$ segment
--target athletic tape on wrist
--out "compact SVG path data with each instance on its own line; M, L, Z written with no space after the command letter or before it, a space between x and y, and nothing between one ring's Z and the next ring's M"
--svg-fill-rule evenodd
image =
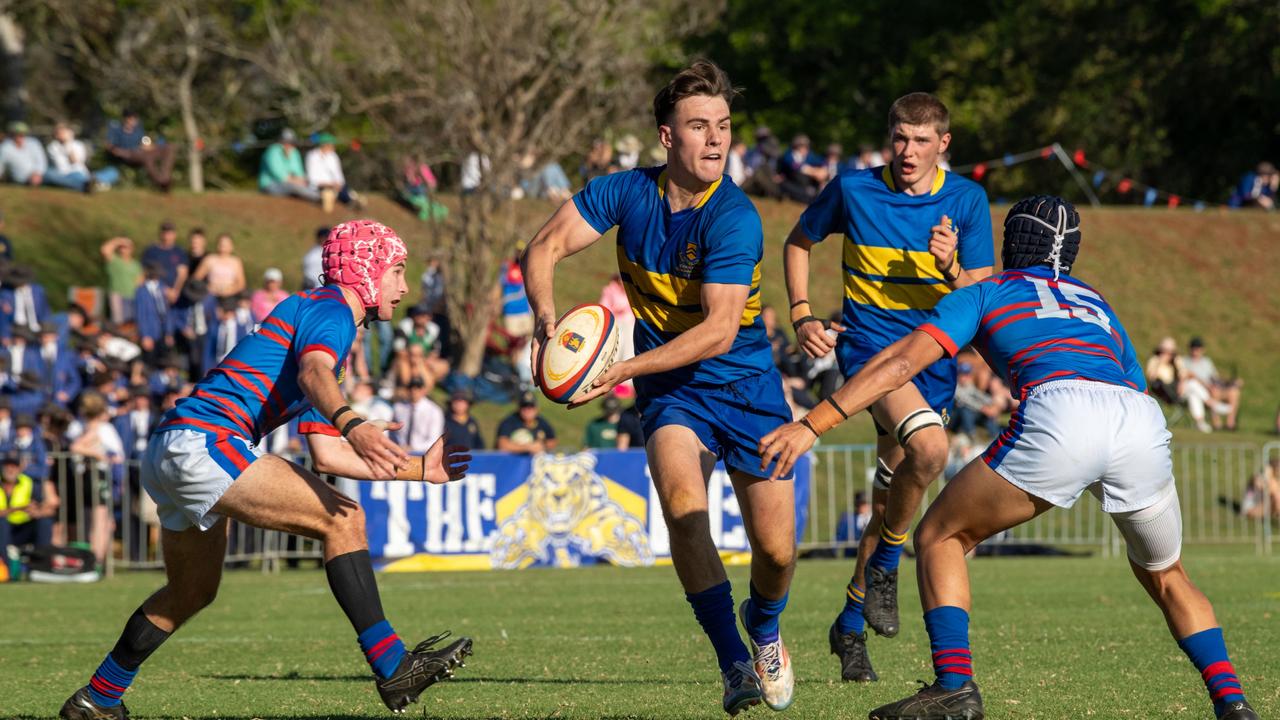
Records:
M791 320L793 324L805 317L812 317L811 307L808 300L801 300L794 303L790 306L790 312Z
M337 409L330 417L330 422L336 427L338 423L338 418L345 412L353 412L352 408L348 405L344 405Z
M909 440L919 431L925 428L933 426L943 428L944 424L940 415L932 409L922 408L910 413L896 426L894 430L899 446L905 448Z
M426 469L425 456L411 456L410 461L406 467L397 469L396 480L409 481L424 481Z
M819 436L843 422L848 416L840 406L829 396L825 401L814 407L804 418L808 427Z
M347 422L340 432L343 437L347 437L354 428L364 423L364 419L358 416Z

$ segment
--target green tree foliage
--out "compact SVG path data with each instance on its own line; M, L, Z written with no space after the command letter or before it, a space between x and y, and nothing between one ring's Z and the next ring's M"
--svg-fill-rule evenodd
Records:
M974 3L873 1L854 3L820 3L801 0L733 0L719 23L686 44L691 53L704 53L722 63L745 92L740 107L748 124L767 123L783 139L803 130L820 142L841 141L847 148L884 142L886 110L896 97L916 89L938 93L953 113L953 162L965 163L1060 141L1067 149L1084 148L1091 161L1170 191L1222 201L1240 174L1262 159L1280 158L1280 4L1266 0L1184 0L1160 4L1097 0ZM1079 196L1061 169L1046 163L988 175L993 193L1048 189ZM1113 192L1107 200L1125 200Z

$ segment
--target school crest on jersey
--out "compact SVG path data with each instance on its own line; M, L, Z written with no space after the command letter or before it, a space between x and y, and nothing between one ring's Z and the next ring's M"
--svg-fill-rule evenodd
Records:
M674 270L674 274L680 277L689 278L695 277L700 267L699 247L696 242L687 241L684 250L678 255L676 265Z

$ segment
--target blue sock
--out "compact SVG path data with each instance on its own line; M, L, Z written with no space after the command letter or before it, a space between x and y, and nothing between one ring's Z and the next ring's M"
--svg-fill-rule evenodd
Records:
M730 583L726 581L718 585L698 593L686 593L686 598L692 607L697 620L710 640L716 653L721 673L728 672L734 662L740 661L749 662L751 657L737 630Z
M907 530L899 534L895 533L886 526L882 525L879 540L875 549L868 560L868 564L886 571L896 570L908 535Z
M756 587L751 583L747 615L748 633L757 645L763 645L776 642L779 636L779 616L787 604L789 593L776 600L766 598L759 594Z
M930 639L932 658L938 685L948 690L955 690L972 678L972 663L969 642L969 614L961 608L952 606L941 606L924 613L925 626Z
M1178 641L1178 645L1201 673L1215 710L1215 714L1221 714L1228 703L1245 701L1241 684L1229 659L1221 627L1215 627L1191 635Z
M842 635L851 633L862 634L865 628L865 623L863 611L865 591L852 578L846 588L845 604L836 621L838 630Z
M131 684L138 670L131 671L122 667L109 653L98 668L89 683L89 690L92 701L97 705L104 707L111 707L119 705L123 694Z
M361 632L358 636L358 642L370 666L379 678L385 679L393 675L398 668L406 652L402 642L385 619Z

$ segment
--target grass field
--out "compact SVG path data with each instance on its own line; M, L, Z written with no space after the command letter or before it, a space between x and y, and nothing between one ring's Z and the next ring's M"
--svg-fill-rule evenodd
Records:
M415 640L445 628L474 637L476 654L454 681L430 689L407 717L450 718L717 718L721 691L710 648L697 628L670 569L601 569L382 575L380 581L388 615L402 637ZM974 587L973 649L978 679L990 718L1212 718L1200 678L1170 639L1158 612L1134 582L1124 561L1089 558L979 558L970 564ZM329 595L321 571L301 570L268 577L253 571L228 572L218 601L171 640L145 666L125 700L137 718L389 718L378 699L352 633ZM89 586L12 585L0 588L7 622L0 626L0 717L52 718L64 698L89 677L132 610L161 580L157 573L134 573ZM841 683L825 639L850 567L839 561L803 561L782 624L798 677L795 705L779 718L859 718L873 707L914 691L916 679L932 679L914 582L903 583L903 631L895 640L873 638L869 649L882 681L865 687ZM1188 551L1187 568L1214 602L1247 695L1264 719L1280 712L1280 560L1219 550ZM745 568L730 573L740 598L746 586ZM747 717L771 717L770 711L757 707Z

